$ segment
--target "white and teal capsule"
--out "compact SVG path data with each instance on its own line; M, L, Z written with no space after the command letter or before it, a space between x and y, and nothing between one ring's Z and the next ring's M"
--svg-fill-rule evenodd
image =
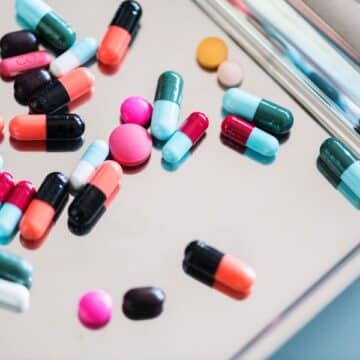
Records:
M225 111L230 114L237 115L253 123L257 127L262 129L275 135L282 135L288 133L293 125L294 122L292 113L288 110L276 104L239 89L237 88L231 88L224 93L222 106Z
M169 139L174 134L177 129L178 125L183 89L183 80L180 74L173 71L166 71L159 76L154 102L151 126L151 133L157 140L164 141Z
M95 57L98 47L98 43L96 39L91 37L88 37L76 42L72 47L58 57L53 60L50 65L50 71L54 76L59 77L63 76L72 70L83 65Z
M13 312L22 313L28 310L30 306L30 293L28 289L24 286L20 284L11 281L5 280L0 278L0 307L6 310L13 311Z
M72 173L70 177L70 183L71 189L75 192L77 192L83 188L87 183L89 179L98 167L105 161L109 154L109 146L105 141L101 140L96 140L91 143L81 158L79 162Z

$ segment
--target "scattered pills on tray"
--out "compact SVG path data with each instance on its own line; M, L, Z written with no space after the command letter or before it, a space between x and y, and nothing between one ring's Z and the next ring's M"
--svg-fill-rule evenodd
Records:
M218 79L221 85L227 88L235 87L240 85L244 79L244 75L243 70L240 64L234 61L228 60L226 60L222 63L221 63L218 69Z
M165 293L161 289L154 287L140 287L129 290L124 296L123 299L123 304L122 308L124 315L128 318L132 320L143 320L150 319L154 318L158 316L162 313L165 300Z
M209 37L202 40L199 44L197 48L196 55L199 65L208 70L216 70L222 62L223 63L227 58L228 56L228 48L226 44L223 40L216 37Z
M152 104L147 100L139 96L132 96L125 99L122 103L120 109L120 121L124 123L131 123L139 125L146 127L150 124L151 119L153 110Z
M39 46L37 38L33 32L26 30L21 30L19 31L15 31L4 35L0 40L0 52L3 59L16 56L27 53L37 51Z

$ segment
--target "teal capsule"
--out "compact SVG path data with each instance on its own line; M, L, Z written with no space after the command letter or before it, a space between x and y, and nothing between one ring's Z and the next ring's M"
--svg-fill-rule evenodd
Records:
M294 122L292 113L288 110L276 104L239 89L235 88L231 88L224 93L223 100L223 109L230 114L238 115L253 123L256 126L275 135L279 135L288 133L293 125Z
M32 284L32 276L33 268L30 262L23 258L17 255L4 251L0 251L0 278L14 282L23 285L28 288L31 288Z
M183 91L183 79L178 73L171 71L166 71L160 75L158 82L154 101L151 125L151 134L157 139L163 141L168 140L174 133L177 130Z
M328 167L334 174L337 177L346 184L353 193L358 197L360 197L360 162L358 158L340 141L334 138L329 138L323 142L320 148L320 157Z
M72 28L56 13L55 13L51 7L41 0L16 0L16 12L21 21L26 24L26 28L33 30L44 40L57 50L64 51L72 46L76 39L76 35Z

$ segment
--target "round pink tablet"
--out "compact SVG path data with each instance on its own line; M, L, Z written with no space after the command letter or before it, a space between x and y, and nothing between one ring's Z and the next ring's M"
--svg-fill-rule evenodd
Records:
M110 321L112 314L112 300L109 294L102 290L96 289L84 294L81 298L78 305L78 317L81 323L86 327L90 329L99 329L103 327Z
M145 127L149 125L152 115L153 108L151 103L147 100L141 97L137 96L132 96L125 99L121 105L120 110L120 120L124 123L131 123L140 125Z
M150 134L142 126L135 124L123 124L114 129L110 135L109 142L110 151L114 159L115 160L122 165L128 167L141 165L147 161L151 154L152 146L152 140Z

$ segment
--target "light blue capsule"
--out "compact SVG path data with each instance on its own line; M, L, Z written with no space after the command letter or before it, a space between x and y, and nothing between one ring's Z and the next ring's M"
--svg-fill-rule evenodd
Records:
M174 133L177 129L180 110L179 104L168 100L158 100L154 102L153 111L151 125L151 132L154 137L159 140L164 141L169 139Z
M356 160L358 161L353 162L341 175L340 179L344 182L355 195L360 198L360 160Z
M9 203L5 203L0 210L0 244L5 245L11 242L13 236L16 232L20 221L23 215L22 211L18 207L14 205Z
M275 157L279 149L279 141L275 137L270 135L258 128L254 127L246 143L247 147L260 154L267 157Z
M165 145L162 150L162 156L165 161L169 163L176 163L180 161L190 150L192 148L193 144L190 138L184 133L178 130L170 139Z
M229 88L225 93L223 97L223 107L228 113L232 114L239 115L250 121L254 118L256 112L261 100L260 98L254 95L236 88Z

